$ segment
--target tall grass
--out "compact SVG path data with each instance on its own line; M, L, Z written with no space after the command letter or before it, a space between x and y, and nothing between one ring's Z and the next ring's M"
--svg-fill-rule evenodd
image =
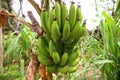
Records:
M14 32L9 35L4 35L3 40L3 46L4 58L7 58L7 60L3 62L5 63L8 59L8 62L15 60L21 60L19 59L24 58L26 60L28 57L28 52L30 47L34 47L31 49L34 49L36 44L35 45L36 37L35 39L36 35L35 33L34 33L29 29L24 26L26 25L22 25L21 28L20 32L18 32L20 33L16 35L16 32Z
M104 64L104 65L101 70L102 72L102 78L100 79L105 80L120 80L120 74L119 76L120 70L120 55L119 57L120 53L120 46L118 45L119 39L120 27L117 26L115 20L112 18L114 17L112 17L105 12L102 13L102 14L104 17L105 18L101 20L100 25L100 29L102 36L104 48L103 51L103 58L106 59L107 59L111 62L109 63Z

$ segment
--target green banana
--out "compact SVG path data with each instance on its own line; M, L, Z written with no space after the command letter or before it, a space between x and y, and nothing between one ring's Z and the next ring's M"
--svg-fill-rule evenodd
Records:
M38 40L38 47L39 51L38 49L39 53L38 54L42 53L43 55L47 57L50 56L48 51L47 50L48 44L45 38L46 37L40 37Z
M61 34L60 31L59 27L56 20L54 20L52 26L52 34L51 32L52 36L52 37L54 41L55 42L60 39Z
M48 15L46 10L43 10L41 13L40 19L41 17L41 23L43 30L47 33L49 33L48 26L48 21L47 23L48 16L46 15Z
M47 66L46 68L48 72L57 73L58 71L58 66L56 65L49 65L51 66Z
M75 27L73 29L70 34L70 37L68 38L73 39L78 39L79 40L82 35L83 37L83 34L85 33L86 29L85 24L85 21L81 27L81 24L79 19L76 23Z
M58 52L56 51L54 51L53 54L53 60L55 64L58 64L60 61L60 56Z
M82 24L80 32L81 32L79 36L80 37L84 35L86 31L86 20L84 20L83 24Z
M45 34L45 36L48 43L52 38L50 32L49 34Z
M81 26L79 25L81 25L80 21L77 20L76 24L75 25L70 34L70 39L74 39L79 38L79 36L81 32L80 33Z
M50 56L46 56L41 50L41 49L38 48L36 52L38 56L45 58L48 58Z
M61 5L61 23L62 29L63 29L66 19L68 15L68 10L65 3L63 2Z
M67 39L69 40L65 40L64 43L65 45L70 44L75 41L73 40L75 39Z
M73 47L73 51L75 51L79 49L79 45L77 45Z
M64 74L68 72L68 66L63 66L65 67L58 67L58 71Z
M61 56L63 49L62 40L60 39L56 41L56 50L59 54Z
M80 62L80 58L79 57L76 59L71 63L68 65L74 67L75 66Z
M68 59L67 63L68 65L72 62L77 58L76 54L77 53L73 51L68 55Z
M49 65L53 64L53 62L51 58L48 57L50 57L49 53L44 45L43 46L42 39L41 38L43 37L41 37L39 41L39 46L38 44L39 48L37 49L38 59L40 63L45 65ZM45 40L44 39L44 41L45 41ZM41 45L42 45L42 46L41 47Z
M49 57L41 56L42 55L38 56L38 61L42 64L47 65L45 66L49 65L52 65L53 63L52 59L49 59Z
M76 20L76 9L73 1L70 6L69 15L69 19L70 29L72 30Z
M49 22L48 23L49 27L48 28L51 33L51 29L53 21L55 16L55 12L54 8L50 11L49 18ZM46 20L46 22L47 22L47 21Z
M55 15L57 18L57 22L59 26L60 30L61 28L61 10L59 2L56 1L55 4Z
M49 52L51 57L53 57L53 51L55 51L56 50L54 42L51 40L50 39L49 46Z
M77 43L80 41L78 39L74 39L74 41L72 43L68 44L65 45L65 47L70 49L77 45Z
M66 19L65 24L63 28L63 33L62 37L64 41L68 39L70 34L70 27L68 19L67 21Z
M79 21L82 22L83 16L81 10L81 6L78 5L76 11L76 19L77 19L81 20Z
M66 63L68 59L68 53L66 52L64 52L61 58L61 60L59 64L60 66L64 66Z
M79 56L80 55L80 51L79 47L76 51L76 55Z
M73 66L75 67L71 67L67 68L70 69L68 71L69 73L73 73L77 70L77 66Z

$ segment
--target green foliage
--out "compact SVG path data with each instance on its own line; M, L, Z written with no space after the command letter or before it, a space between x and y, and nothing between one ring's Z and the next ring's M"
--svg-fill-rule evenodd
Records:
M5 61L4 59L4 66L5 66L4 70L4 74L0 75L0 80L12 80L16 79L21 80L25 80L25 77L24 64L28 62L27 61L29 58L28 59L29 55L28 57L29 48L33 47L32 48L35 52L36 48L36 44L35 43L36 39L35 36L36 38L36 33L32 32L28 27L27 29L25 25L22 25L21 28L20 32L14 32L9 35L8 34L3 36L3 43L4 57ZM12 62L16 62L15 64ZM20 65L19 67L19 63L20 61ZM25 60L26 62L23 61Z
M1 1L2 3L2 8L7 9L8 7L6 1L7 0L3 0Z
M19 65L17 64L9 64L11 65L4 68L4 72L1 76L0 74L0 80L10 80L19 79L20 75L19 69Z
M91 79L89 80L95 80L100 77L100 73L99 75L101 66L102 65L98 66L96 65L95 62L101 59L103 59L102 56L101 52L102 53L103 46L101 42L101 41L96 40L100 37L97 38L97 39L93 37L97 35L94 35L95 32L93 30L91 35L87 34L82 40L81 47L81 53L80 57L81 59L79 63L80 67L79 65L80 68L76 74L73 75L75 76L81 80ZM94 77L97 76L99 77Z
M20 63L20 67L18 63L14 63L16 62L10 64L9 62L10 65L5 66L4 69L4 73L0 75L0 80L25 80L25 73L24 68L25 64L24 66L24 60L21 60Z
M19 34L16 33L18 32L14 32L9 35L5 35L3 39L3 46L4 54L4 58L7 58L7 60L3 63L7 62L8 59L8 62L14 60L20 60L20 58L24 58L26 61L28 57L29 48L32 47L33 47L33 48L35 51L34 47L35 49L35 44L32 43L34 43L36 39L35 40L36 34L31 31L31 30L27 28L23 25L22 24L22 29L21 29Z
M7 39L3 38L3 48L4 54L4 58L7 58L9 60L7 61L12 60L13 60L14 57L15 59L15 55L17 59L18 58L17 53L18 51L19 53L19 47L18 49L19 44L18 46L19 36L16 37L14 34L16 33L12 33L9 37L9 39L7 35L6 34L6 38Z
M29 49L32 47L33 50L35 50L35 44L36 46L35 42L36 40L35 36L36 38L36 33L32 32L30 29L25 27L25 25L22 25L22 28L19 34L20 35L19 42L18 43L20 47L19 46L20 50L20 56L21 54L23 58L24 56L24 58L28 56Z
M120 0L117 0L115 9L114 14L114 18L117 24L116 25L120 27L120 13L119 15L120 11Z
M21 60L20 65L21 76L20 80L25 80L25 76L24 63L25 63L24 60Z
M119 53L120 55L120 49L118 45L119 39L120 27L117 26L116 24L117 24L114 19L105 12L102 13L102 14L104 17L105 18L101 20L100 25L100 29L102 36L104 48L103 53L103 58L106 59L111 60L110 64L109 61L107 65L106 63L102 68L102 79L105 79L106 76L107 80L119 80L120 78L118 74L119 72L120 74L120 58Z

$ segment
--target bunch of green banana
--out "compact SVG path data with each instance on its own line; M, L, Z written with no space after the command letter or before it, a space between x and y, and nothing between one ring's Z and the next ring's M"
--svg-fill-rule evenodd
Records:
M46 65L46 69L48 72L57 73L59 72L64 74L67 73L72 73L76 71L77 70L77 66L79 63L80 59L79 57L80 53L80 49L78 44L80 40L80 38L85 34L86 26L85 28L86 21L82 22L83 20L82 14L80 6L79 6L76 8L74 3L72 2L70 6L70 9L67 8L65 3L58 4L60 3L56 1L54 7L48 12L45 10L44 9L41 13L41 23L42 27L46 34L38 39L38 50L37 48L38 59L42 65L43 64ZM69 10L69 14L68 12ZM48 14L49 12L49 16Z

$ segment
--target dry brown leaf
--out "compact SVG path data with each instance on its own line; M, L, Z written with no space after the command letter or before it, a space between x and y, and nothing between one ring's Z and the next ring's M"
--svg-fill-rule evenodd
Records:
M15 16L11 14L6 10L1 10L0 13L0 28L4 27L6 25L7 19L8 16L13 17L11 18L15 17Z
M32 29L32 28L31 24L23 20L18 19L16 16L10 13L6 10L1 10L0 13L0 27L4 27L6 23L7 19L7 17L11 17L11 18L16 20L24 24Z
M42 67L41 73L41 77L44 79L42 80L47 80L46 74L46 70L45 67L46 69L45 65L41 64L41 69Z
M3 14L5 13L0 12L0 28L4 27L6 24L7 20L7 16L5 15Z

